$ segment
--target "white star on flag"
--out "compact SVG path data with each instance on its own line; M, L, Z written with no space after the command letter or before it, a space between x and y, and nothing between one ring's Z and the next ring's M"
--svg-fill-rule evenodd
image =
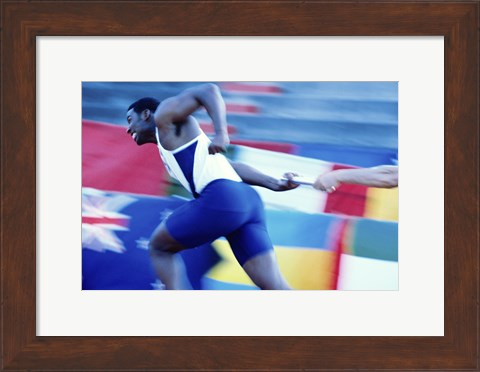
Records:
M148 245L150 240L143 237L139 238L141 239L136 240L137 246L137 248L147 250L149 249Z
M165 285L158 279L157 278L155 283L150 283L151 287L152 285L153 290L165 290Z
M173 213L173 210L166 208L160 213L161 219L162 220L166 219L169 215Z

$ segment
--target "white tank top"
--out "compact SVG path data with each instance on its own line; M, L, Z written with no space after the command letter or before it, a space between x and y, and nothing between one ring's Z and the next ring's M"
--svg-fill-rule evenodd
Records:
M178 181L189 191L196 197L200 194L203 189L211 182L218 179L226 179L238 182L243 182L224 155L219 153L212 155L208 153L208 147L211 142L207 136L203 132L198 136L187 143L171 151L165 149L161 146L158 131L156 127L156 137L160 155L169 174Z

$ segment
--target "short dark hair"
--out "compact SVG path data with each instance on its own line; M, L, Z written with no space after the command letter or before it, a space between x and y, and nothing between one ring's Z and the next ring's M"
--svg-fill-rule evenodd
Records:
M145 110L145 109L149 109L150 111L155 112L157 108L160 103L161 102L156 99L151 97L145 97L138 100L133 103L128 107L127 111L131 110L133 108L134 111L139 114Z

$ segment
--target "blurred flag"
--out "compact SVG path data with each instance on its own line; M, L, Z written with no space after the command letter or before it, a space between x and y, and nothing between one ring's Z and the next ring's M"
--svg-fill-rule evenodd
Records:
M280 269L291 286L296 289L398 289L398 254L398 226L396 222L391 222L343 217L330 214L313 214L267 210L267 227L278 258ZM83 290L94 289L162 289L162 285L155 276L147 250L149 238L156 226L174 210L187 201L174 197L153 197L120 193L113 193L84 187L82 191L82 285ZM226 239L220 238L214 242L181 252L193 289L257 289L234 258Z
M89 188L82 188L82 286L83 290L94 289L162 289L161 283L157 280L150 262L148 251L148 242L152 232L171 212L187 201L174 197L152 197L148 196L106 192ZM218 262L219 257L210 244L206 244L196 249L185 251L181 255L185 263L191 284L196 289L200 289L201 279L205 273Z
M398 221L398 189L390 190L371 188L360 185L343 184L333 193L327 193L318 191L308 186L303 186L288 192L289 194L273 192L264 188L256 187L264 202L268 208L280 210L294 210L309 213L328 213L388 220ZM280 177L286 172L293 172L300 175L314 178L319 175L334 170L340 169L357 168L348 165L338 164L291 154L243 146L236 146L231 156L233 160L251 165L262 172L274 177Z

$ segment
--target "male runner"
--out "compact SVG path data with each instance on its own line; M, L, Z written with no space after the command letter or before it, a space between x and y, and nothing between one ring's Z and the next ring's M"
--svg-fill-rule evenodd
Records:
M185 270L176 252L212 241L222 236L226 237L239 263L255 284L262 289L291 289L279 271L274 251L266 228L263 202L255 190L246 184L261 186L276 191L289 190L298 187L294 183L270 177L245 164L229 162L223 154L229 142L226 126L226 109L219 88L213 84L204 84L186 90L179 95L166 99L162 103L152 98L143 98L131 104L127 111L128 133L138 145L153 143L157 145L168 172L193 194L195 199L178 208L158 226L151 236L149 250L156 273L167 289L184 289ZM204 134L195 118L191 114L203 105L214 123L215 135L212 141Z

